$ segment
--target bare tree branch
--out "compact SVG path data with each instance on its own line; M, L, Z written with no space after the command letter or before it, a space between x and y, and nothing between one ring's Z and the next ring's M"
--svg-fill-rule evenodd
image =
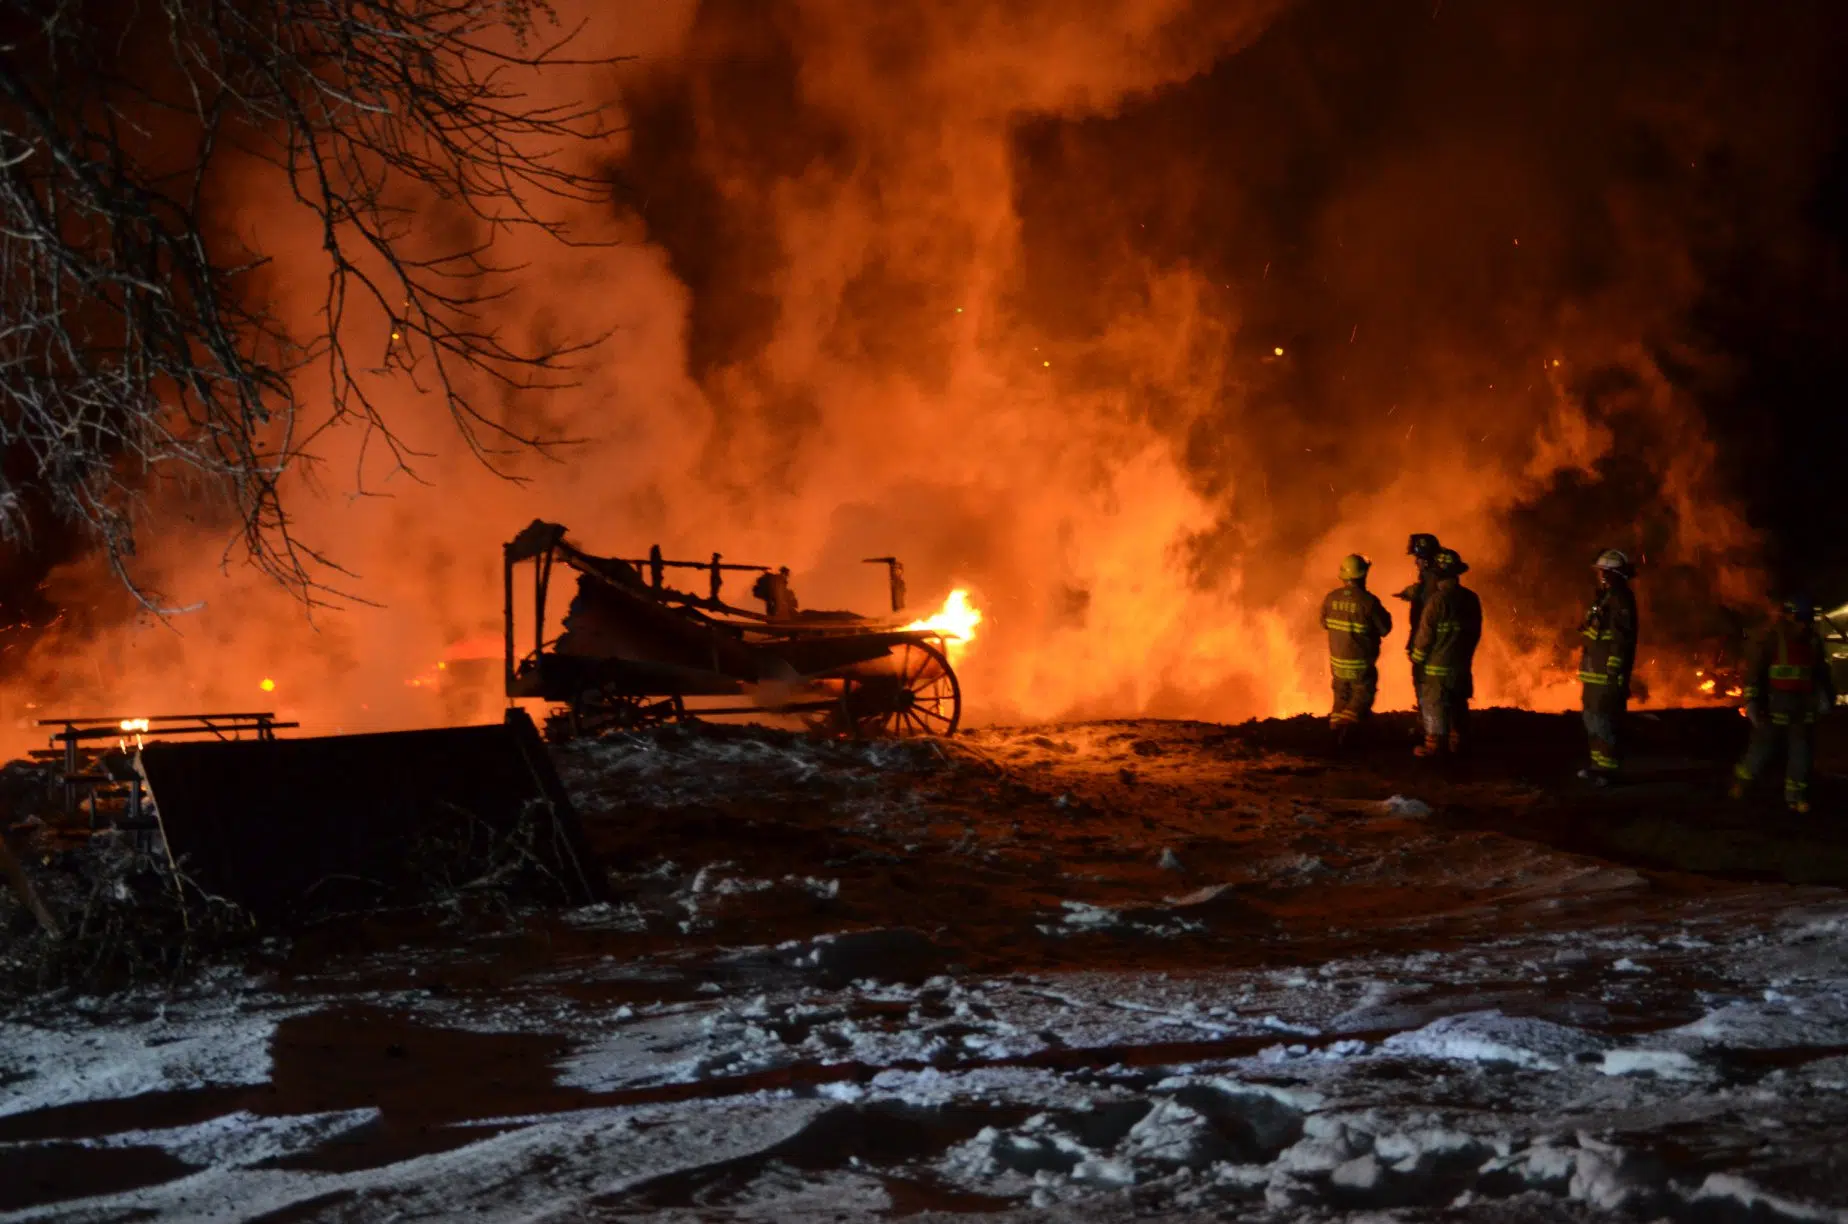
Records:
M387 373L440 400L466 446L497 472L505 456L556 442L516 431L472 400L480 388L532 391L567 386L573 361L599 339L529 350L502 338L493 314L512 271L489 258L498 240L521 228L574 244L555 207L603 199L606 187L574 154L607 131L600 104L544 104L526 92L542 71L602 62L567 58L578 31L562 32L541 0L0 0L0 453L29 455L24 481L0 480L0 534L28 540L33 500L88 531L125 583L152 485L173 480L221 497L239 531L236 550L313 606L339 565L296 535L282 483L331 429L363 430L362 449L409 473L418 458L377 396ZM249 167L262 167L317 224L326 285L312 326L280 317L266 287L276 252L249 248L224 219L225 194ZM458 219L444 239L428 221L433 208ZM357 325L375 313L389 321L389 340Z

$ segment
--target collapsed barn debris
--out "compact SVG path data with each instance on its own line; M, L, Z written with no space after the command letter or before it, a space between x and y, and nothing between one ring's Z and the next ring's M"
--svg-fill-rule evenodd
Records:
M6 875L47 936L107 928L137 966L164 962L171 932L221 927L245 934L332 916L499 896L546 903L589 904L604 899L604 874L592 863L576 816L532 718L512 702L537 698L564 706L548 718L546 739L570 739L713 715L793 715L817 730L849 738L954 735L961 718L961 690L950 658L981 620L964 591L955 591L937 616L907 620L904 566L893 555L866 559L883 568L889 616L800 608L785 567L665 558L658 547L639 559L594 556L568 542L564 527L536 520L505 546L504 688L511 707L503 723L283 740L276 731L299 726L270 712L45 718L52 742L8 787L8 817L32 844L31 861ZM579 576L561 637L547 639L547 603L554 566L560 561ZM762 612L725 602L724 583L733 574L749 575ZM704 595L674 589L668 575L689 569L704 578ZM515 569L532 566L530 605L516 604ZM162 921L136 921L137 897L163 909ZM59 877L45 896L33 888L32 872Z
M57 747L7 769L5 802L18 853L0 853L0 873L51 943L109 943L108 952L64 951L61 956L139 973L191 955L181 946L221 932L285 929L328 916L476 900L584 904L603 898L603 875L592 863L575 813L531 718L514 709L501 724L280 740L268 714L257 737L232 738L234 722L222 717L58 720ZM203 730L213 737L192 743L164 737Z
M148 827L149 814L143 812L143 780L131 757L152 734L164 739L206 737L227 742L250 734L259 740L273 740L276 730L298 727L295 721L279 721L273 711L167 715L120 718L113 716L39 719L37 726L60 728L51 738L54 748L33 752L32 758L60 763L65 818L74 818L80 805L87 806L90 829L99 827L99 803L126 809L114 821L115 827L138 830Z
M168 853L202 886L263 919L284 920L305 906L350 908L425 885L462 891L525 870L543 875L558 901L589 903L602 895L574 813L530 717L513 709L502 724L327 737L149 744L138 755Z

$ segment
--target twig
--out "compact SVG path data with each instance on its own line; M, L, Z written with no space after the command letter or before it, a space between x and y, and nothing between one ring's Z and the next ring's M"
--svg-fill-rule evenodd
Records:
M162 0L132 7L125 25L103 30L103 9L73 0L13 0L12 43L0 49L0 445L10 461L0 478L0 538L28 541L36 514L80 525L144 609L161 618L176 611L133 578L133 561L158 491L186 498L234 527L240 554L314 607L352 598L336 559L299 535L283 489L291 472L312 476L318 441L348 428L413 479L418 459L383 402L384 379L401 377L437 400L476 459L511 480L505 458L564 442L515 428L483 404L571 385L575 364L601 337L518 345L488 321L517 269L493 258L497 241L521 229L580 246L556 207L604 199L605 181L572 158L608 128L601 103L544 105L529 88L539 72L615 61L567 57L577 29L538 39L556 20L541 0ZM280 318L271 305L269 251L246 248L221 222L233 183L248 183L252 168L267 170L317 226L324 283L319 317L307 323ZM375 371L371 313L391 329L389 367Z
M0 835L0 873L4 874L16 893L32 913L48 936L55 941L63 938L61 925L36 890L5 839L4 835Z

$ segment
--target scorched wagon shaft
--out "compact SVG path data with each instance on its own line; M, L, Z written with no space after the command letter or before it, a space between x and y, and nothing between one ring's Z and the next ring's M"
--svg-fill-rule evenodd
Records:
M505 600L505 692L511 698L536 698L563 704L565 710L547 720L548 737L569 738L702 716L791 714L855 737L952 735L960 722L961 690L940 631L903 627L900 616L870 617L851 612L799 610L785 568L727 563L715 552L708 561L668 561L656 547L645 560L594 556L570 543L561 525L536 520L503 547ZM547 603L555 567L560 562L579 576L559 637L546 639ZM725 577L737 573L755 574L752 595L764 604L761 612L727 604L721 596ZM530 638L516 624L517 568L532 569ZM904 608L903 570L895 557L869 559L887 567L893 614ZM668 574L687 571L705 577L705 595L669 585Z

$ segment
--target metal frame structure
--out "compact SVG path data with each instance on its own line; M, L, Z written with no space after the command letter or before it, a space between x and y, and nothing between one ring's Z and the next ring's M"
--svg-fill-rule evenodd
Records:
M108 750L82 747L85 743L113 741L126 753L128 740L134 739L136 754L148 737L171 738L209 735L223 741L240 739L247 733L259 740L273 740L275 730L298 727L294 721L278 721L273 712L152 715L125 719L117 717L69 717L37 720L37 726L63 728L49 738L57 748L32 753L33 758L61 760L66 820L76 817L80 791L87 799L89 826L94 831L98 821L98 791L114 791L126 800L126 828L143 826L144 781L137 767L120 776L94 771Z
M548 720L548 736L564 738L702 716L794 714L854 736L954 734L960 720L961 691L940 632L905 628L900 617L871 617L849 612L798 612L788 589L788 568L726 562L717 552L705 561L668 560L657 546L643 559L596 557L568 542L563 526L536 520L503 547L504 625L504 687L508 699L537 698L564 704L563 712ZM546 639L546 614L555 567L560 561L579 575L579 595L561 638ZM755 574L764 613L728 604L722 596L725 577L737 573ZM522 651L516 567L532 564L530 648ZM894 614L904 607L903 566L892 556L867 559L886 567ZM595 604L595 642L574 641L580 599ZM669 572L697 571L707 575L705 595L670 587ZM750 703L687 708L687 698L750 697Z

